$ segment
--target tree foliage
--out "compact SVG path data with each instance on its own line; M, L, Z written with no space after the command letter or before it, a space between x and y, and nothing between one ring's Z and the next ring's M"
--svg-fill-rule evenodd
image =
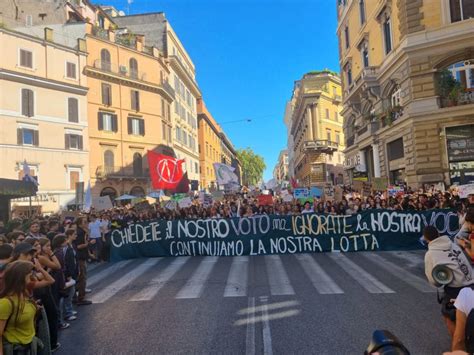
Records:
M266 167L263 157L259 155L254 153L252 149L248 147L245 149L241 149L237 150L237 155L241 163L242 173L242 183L247 186L251 185L255 185L262 179L264 171Z

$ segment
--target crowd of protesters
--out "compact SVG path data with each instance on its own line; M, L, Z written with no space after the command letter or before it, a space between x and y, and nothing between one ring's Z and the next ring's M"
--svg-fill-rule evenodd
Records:
M92 290L87 289L87 264L93 262L107 261L109 256L111 231L133 223L154 219L213 218L246 217L264 214L291 215L303 213L351 214L370 209L382 209L412 211L450 208L459 211L462 236L462 247L474 258L474 244L467 239L474 224L474 194L465 199L447 192L418 193L408 192L395 196L376 194L364 198L347 190L340 201L321 198L299 201L284 202L284 195L274 194L271 205L259 205L258 193L244 193L227 195L205 206L199 196L192 196L192 206L181 208L176 202L171 209L170 204L142 202L136 205L117 206L111 209L98 212L78 213L74 220L56 215L27 218L15 218L0 226L0 332L4 354L36 354L38 349L43 348L40 353L47 354L59 348L58 338L60 331L67 329L78 316L75 307L91 304L85 295Z

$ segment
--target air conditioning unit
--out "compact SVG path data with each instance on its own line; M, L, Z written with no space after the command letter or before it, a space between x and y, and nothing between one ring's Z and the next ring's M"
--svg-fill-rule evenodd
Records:
M120 73L125 74L128 72L128 68L126 66L122 65L120 65L119 68Z

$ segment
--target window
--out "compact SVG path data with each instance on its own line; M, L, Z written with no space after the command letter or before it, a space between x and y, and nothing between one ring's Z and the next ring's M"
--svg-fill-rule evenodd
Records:
M83 148L83 138L81 135L73 134L65 134L65 149L78 150L82 150Z
M161 112L162 118L165 118L165 103L163 97L161 100Z
M76 64L71 62L66 62L66 77L72 79L76 79Z
M118 132L118 127L117 116L118 115L105 112L99 112L98 115L98 129L101 130L113 132Z
M329 141L331 141L331 131L330 129L326 129L327 139Z
M143 166L142 155L139 153L134 153L133 158L133 170L134 176L142 176L143 174Z
M22 67L33 69L33 53L30 51L22 49L20 49L20 56L19 65Z
M17 141L18 145L25 145L38 146L39 144L39 137L38 130L29 128L18 128L17 131Z
M392 42L391 25L391 21L390 17L386 17L386 18L383 23L383 34L385 49L385 54L387 54L391 52L392 48Z
M135 58L131 58L129 61L129 63L130 77L134 79L138 79L138 64L136 59Z
M171 126L168 126L168 134L167 138L168 136L168 141L171 142L172 138L171 130Z
M171 119L171 111L170 104L168 103L166 103L166 107L167 117L166 117L168 121Z
M102 49L100 54L101 60L101 68L102 70L111 71L111 65L110 52L106 49Z
M334 117L335 115L335 121L338 121L338 113L336 110Z
M361 53L363 65L365 69L366 68L369 67L369 53L368 49L367 44L364 44L361 49Z
M179 143L181 140L181 129L180 127L176 127L176 139Z
M206 155L209 156L209 146L207 142L206 143Z
M400 138L387 144L387 148L388 160L391 161L405 157L404 156L404 151L403 138Z
M76 185L79 181L80 183L80 171L76 170L69 170L69 189L72 190L76 190Z
M365 1L363 0L359 0L359 6L360 24L362 25L366 22L365 5Z
M102 104L107 106L111 106L112 104L112 89L110 84L108 84L102 83L101 87L102 95Z
M346 73L347 77L347 81L348 85L351 85L352 83L352 72L351 68L348 68Z
M183 141L183 143L186 145L188 145L188 136L186 132L184 130L182 135Z
M32 90L28 89L22 89L21 92L21 101L22 105L21 109L22 115L29 117L35 116L34 115L34 93Z
M450 4L451 22L457 22L469 19L474 17L474 2L471 0L450 0L449 2Z
M197 162L193 163L195 164L195 173L199 173L198 163Z
M391 102L392 108L394 107L401 106L401 89L398 89L394 91L391 96Z
M336 142L339 146L340 142L340 133L336 132L335 135Z
M350 43L349 42L350 38L349 40L349 28L346 26L344 30L345 41L345 45L346 49L349 48Z
M131 109L135 111L140 111L140 104L139 91L135 90L131 90Z
M330 116L329 109L326 108L325 113L326 111L326 119L330 119Z
M78 107L78 99L74 98L68 98L68 121L71 122L79 122Z
M110 150L106 150L104 153L104 161L105 173L112 173L114 168L114 153Z
M165 141L167 140L167 132L166 125L163 121L162 124L162 140Z
M128 117L128 134L135 135L139 135L144 136L145 134L145 127L144 120L140 118L130 117Z
M470 91L474 91L474 59L466 60L465 61L456 63L452 65L448 68L451 72L453 76L457 81L461 83L462 87Z

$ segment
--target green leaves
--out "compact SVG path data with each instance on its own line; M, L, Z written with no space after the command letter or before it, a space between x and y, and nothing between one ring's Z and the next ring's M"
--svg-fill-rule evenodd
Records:
M247 186L256 184L262 179L263 175L266 165L262 156L255 154L251 148L247 147L246 149L241 149L237 150L237 155L241 163L242 171L242 183Z

